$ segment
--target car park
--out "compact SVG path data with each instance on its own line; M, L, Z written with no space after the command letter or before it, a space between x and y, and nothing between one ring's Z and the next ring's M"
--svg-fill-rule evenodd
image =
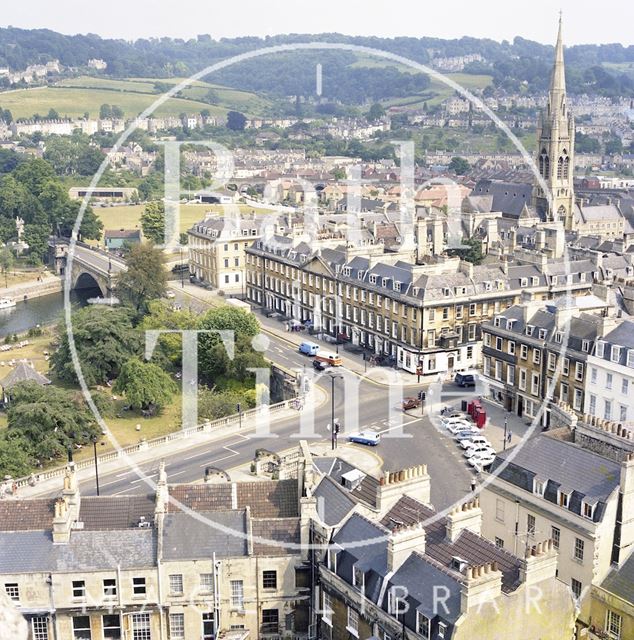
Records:
M492 447L490 443L487 438L475 434L472 438L460 441L460 446L465 449L468 449L472 447L476 447L481 445L484 446Z
M491 453L495 455L494 449L490 446L482 445L478 445L480 446L471 447L466 450L464 454L465 457L470 458L476 455L487 453Z
M367 431L361 431L363 432L354 433L349 435L348 440L353 443L362 444L370 446L375 446L379 444L380 440L380 434L375 432Z

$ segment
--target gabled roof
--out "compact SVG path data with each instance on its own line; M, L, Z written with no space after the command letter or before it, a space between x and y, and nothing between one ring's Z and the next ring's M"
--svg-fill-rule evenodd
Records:
M45 376L36 371L30 364L25 361L19 361L15 367L0 383L4 389L9 389L22 382L34 382L40 385L48 385L51 381Z
M317 499L317 511L320 518L326 525L333 526L342 521L350 512L357 503L342 486L329 476L324 476L319 483L313 494Z

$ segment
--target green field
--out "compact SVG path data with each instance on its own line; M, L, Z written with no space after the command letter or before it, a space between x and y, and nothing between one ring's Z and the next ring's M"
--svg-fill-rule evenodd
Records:
M95 207L94 211L101 220L105 230L129 229L140 228L140 218L144 209L144 205L128 205L113 207ZM203 219L208 212L221 212L224 208L220 205L198 204L182 204L180 210L180 231L184 232L193 226L193 224ZM265 211L245 205L238 205L242 214L254 212L258 214Z
M0 93L0 105L5 109L9 109L15 118L28 118L37 113L45 116L51 108L56 110L61 116L80 117L86 112L93 118L98 116L101 104L114 104L122 108L127 118L136 116L160 97L154 86L155 81L146 79L114 80L84 76L64 80L57 84L46 87L9 91ZM230 89L206 83L199 82L183 90L180 97L170 99L155 110L156 115L178 115L182 113L195 113L207 108L214 115L224 116L229 109L239 110L250 116L264 113L270 104L267 100L249 92ZM217 104L211 105L202 101L211 88L217 93ZM177 84L181 79L156 80L168 84Z

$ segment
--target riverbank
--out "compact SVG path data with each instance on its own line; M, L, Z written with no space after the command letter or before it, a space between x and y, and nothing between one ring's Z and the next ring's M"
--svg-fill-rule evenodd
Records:
M21 283L0 289L0 297L8 298L17 302L36 298L47 295L58 293L63 290L63 281L62 277L48 273L42 273L38 279Z

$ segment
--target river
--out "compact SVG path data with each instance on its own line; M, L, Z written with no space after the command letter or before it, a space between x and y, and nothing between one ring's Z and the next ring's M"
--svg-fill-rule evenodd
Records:
M63 317L64 298L63 293L59 292L19 302L14 308L0 310L0 337L15 333L19 334L24 333L37 325L44 326L58 323ZM88 298L99 296L99 290L83 289L71 292L71 303L78 307L86 305Z

